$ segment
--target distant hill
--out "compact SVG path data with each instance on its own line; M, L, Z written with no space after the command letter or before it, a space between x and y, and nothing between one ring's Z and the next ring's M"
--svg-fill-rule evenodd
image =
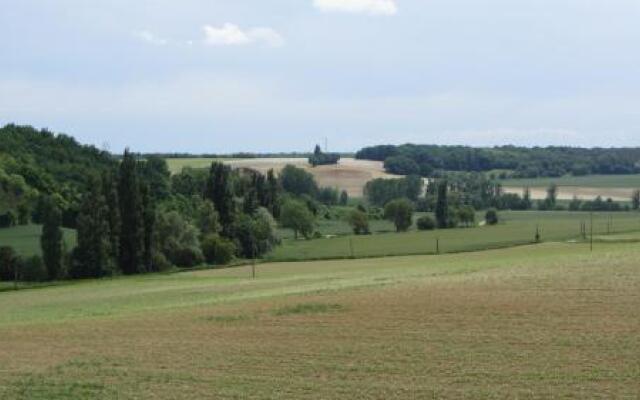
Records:
M115 165L115 161L111 155L92 146L79 144L74 138L61 134L55 134L46 130L38 130L30 126L19 126L11 124L0 128L0 214L13 210L21 204L34 202L39 194L55 195L64 210L75 206L86 183L87 176L93 172L101 172Z

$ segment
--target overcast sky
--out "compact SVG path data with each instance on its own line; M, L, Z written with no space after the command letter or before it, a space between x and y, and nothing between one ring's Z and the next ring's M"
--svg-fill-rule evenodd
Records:
M15 122L67 133L82 141L120 152L126 145L137 151L216 152L309 150L326 137L332 150L352 150L374 144L415 142L420 143L484 145L505 144L530 145L640 146L640 0L97 0L0 0L0 124Z

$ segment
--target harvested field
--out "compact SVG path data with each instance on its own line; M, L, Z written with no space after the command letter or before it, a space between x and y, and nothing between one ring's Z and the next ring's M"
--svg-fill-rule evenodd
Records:
M359 160L348 158L341 159L338 165L311 167L306 158L260 158L256 159L219 159L223 162L235 168L250 168L265 173L271 168L278 172L287 165L293 165L307 170L312 173L320 186L333 187L347 191L350 197L362 197L365 184L372 179L381 178L398 178L399 176L387 174L384 170L383 163L375 161ZM188 166L195 168L206 168L215 159L166 159L172 172L176 173Z
M249 279L246 268L86 282L66 286L0 294L0 366L0 399L123 399L127 398L192 399L349 398L353 399L438 398L528 398L532 399L637 398L640 390L640 271L637 261L640 251L636 244L602 244L593 255L584 251L584 245L551 244L469 254L261 265L256 281Z
M632 194L635 189L629 188L597 187L560 186L558 186L558 194L557 198L560 200L570 200L576 197L582 200L592 200L599 196L604 199L611 198L615 201L625 202L630 201ZM545 199L547 195L547 187L530 187L532 199L537 200ZM513 193L522 195L525 187L511 187L509 186L504 188L505 193Z

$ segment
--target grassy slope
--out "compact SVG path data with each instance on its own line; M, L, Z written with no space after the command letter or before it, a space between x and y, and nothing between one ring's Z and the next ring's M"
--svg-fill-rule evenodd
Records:
M40 238L42 227L39 225L29 225L27 226L19 226L11 228L4 228L0 229L0 246L11 246L20 254L26 256L37 254L41 254L40 242ZM75 230L63 229L65 241L69 249L74 248L76 241L76 235Z
M167 158L166 160L170 171L173 175L181 172L183 168L188 167L196 169L200 169L209 168L212 162L221 160L217 158Z
M286 240L267 257L271 260L300 260L341 258L350 257L352 242L355 257L363 257L436 253L436 239L439 239L440 252L457 252L509 246L518 244L531 243L534 239L536 226L539 226L542 240L567 240L579 236L580 223L589 221L589 213L561 212L531 212L500 212L504 222L497 226L425 232L389 233L355 237L345 236L307 241ZM620 232L640 230L640 213L610 213L612 221L612 232ZM597 212L594 216L594 233L599 234L606 233L609 214Z
M547 244L468 254L259 265L258 279L250 281L247 269L224 270L92 281L66 286L0 294L0 335L4 343L0 352L0 398L30 399L203 398L536 398L635 397L640 390L640 297L640 273L637 262L640 250L636 244L600 244L592 255L582 244Z
M573 186L582 187L605 188L640 188L640 175L591 175L580 177L567 176L558 178L519 179L511 179L499 181L506 187L524 187L528 186L532 188L537 187L547 187L554 183L560 186Z

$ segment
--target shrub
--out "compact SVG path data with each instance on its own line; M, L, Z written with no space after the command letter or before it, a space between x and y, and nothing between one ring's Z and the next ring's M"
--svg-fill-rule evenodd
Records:
M223 265L227 264L233 260L236 250L234 243L215 234L209 234L202 241L202 249L206 262L215 265Z
M22 263L20 273L21 280L28 282L42 282L47 280L47 271L44 265L42 258L39 256L33 256L28 258Z
M367 214L355 208L349 215L347 219L353 230L356 235L370 234L368 217Z
M436 223L434 219L430 216L421 216L417 221L417 228L422 231L433 230L436 228Z
M388 203L385 207L384 212L385 218L393 222L398 232L402 232L407 231L412 224L413 207L410 201L406 199L398 199Z
M498 224L499 220L497 210L493 209L489 209L486 213L485 218L487 225L494 225Z

